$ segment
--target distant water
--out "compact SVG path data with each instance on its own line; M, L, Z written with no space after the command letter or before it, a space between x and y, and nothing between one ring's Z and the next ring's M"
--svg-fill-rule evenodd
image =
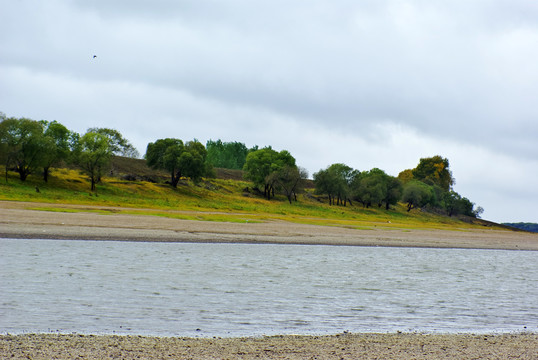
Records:
M489 332L538 331L538 252L485 250L354 247L332 246L161 243L0 239L0 333L51 332L105 333L171 336L234 336L282 334L330 334L344 331L367 332L422 331L427 332Z

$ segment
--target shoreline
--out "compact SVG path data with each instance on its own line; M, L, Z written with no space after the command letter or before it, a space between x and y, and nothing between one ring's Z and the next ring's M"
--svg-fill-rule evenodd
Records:
M516 358L521 359L535 359L538 353L538 333L499 334L491 335L462 334L372 333L355 334L344 333L342 334L317 336L287 335L235 338L203 338L90 335L73 334L69 335L49 334L0 335L0 357L18 359L70 359L77 358L92 359L115 358L132 359L136 358L151 359L173 358L180 359L222 359L226 358L255 359L315 359L376 359L380 358L401 359L475 358L498 359Z
M141 241L208 243L244 243L364 246L489 249L516 250L538 250L538 234L516 231L492 229L488 228L443 230L394 228L381 224L370 229L300 224L283 221L251 222L240 223L234 222L219 222L175 219L170 217L147 215L131 215L113 212L126 209L121 208L54 204L55 207L65 208L65 212L45 211L52 204L0 201L0 238L55 239L86 240ZM94 212L103 209L108 212L104 214Z

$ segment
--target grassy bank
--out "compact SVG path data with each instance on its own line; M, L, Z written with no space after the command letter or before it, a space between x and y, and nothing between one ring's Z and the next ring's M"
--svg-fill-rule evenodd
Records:
M65 168L53 169L47 183L43 182L38 176L31 176L24 182L20 181L16 173L8 172L7 183L5 177L0 182L0 200L36 202L51 204L39 210L56 211L82 211L60 205L67 204L97 206L101 208L83 211L93 211L163 216L181 219L235 222L248 220L257 222L282 220L299 223L366 229L376 227L397 228L457 229L497 225L475 219L471 222L416 210L408 212L401 203L388 211L382 208L365 208L358 204L351 206L329 206L326 200L313 195L313 189L309 189L290 205L283 196L269 201L262 198L252 190L250 183L240 180L240 172L218 170L219 177L212 179L205 179L199 185L183 179L176 189L164 183L167 174L152 171L145 166L143 160L119 159L112 167L111 176L103 178L95 193L89 192L90 186L87 178L77 170ZM153 181L133 180L124 180L134 173L139 177Z

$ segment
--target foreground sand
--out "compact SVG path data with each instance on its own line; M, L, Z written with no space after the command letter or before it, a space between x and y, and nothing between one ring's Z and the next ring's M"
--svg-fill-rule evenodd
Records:
M538 334L525 334L481 335L363 334L346 334L330 336L278 336L254 338L195 339L191 338L166 338L126 336L62 335L46 334L34 335L0 336L0 358L5 359L188 359L538 359Z
M489 228L444 230L430 230L391 228L382 223L370 230L360 230L348 228L297 224L280 221L260 223L234 223L180 220L158 216L114 214L120 208L53 204L0 201L0 238L26 238L91 240L158 241L181 242L234 242L257 243L308 244L375 246L505 249L518 250L538 250L538 234L501 230L494 230ZM57 212L34 210L52 206L56 208L63 207L68 211L73 210L78 212ZM106 210L106 215L95 213L100 209Z

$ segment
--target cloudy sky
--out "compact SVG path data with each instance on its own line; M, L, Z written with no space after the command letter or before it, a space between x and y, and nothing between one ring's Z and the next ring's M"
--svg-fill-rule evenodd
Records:
M416 167L420 158L438 155L448 158L456 181L455 190L486 210L481 217L495 221L538 221L538 2L531 0L295 0L114 0L0 0L0 110L9 116L58 121L80 134L90 127L107 127L117 129L144 154L147 144L161 138L235 141L289 151L310 174L339 161L361 171L377 167L395 176L402 170Z

